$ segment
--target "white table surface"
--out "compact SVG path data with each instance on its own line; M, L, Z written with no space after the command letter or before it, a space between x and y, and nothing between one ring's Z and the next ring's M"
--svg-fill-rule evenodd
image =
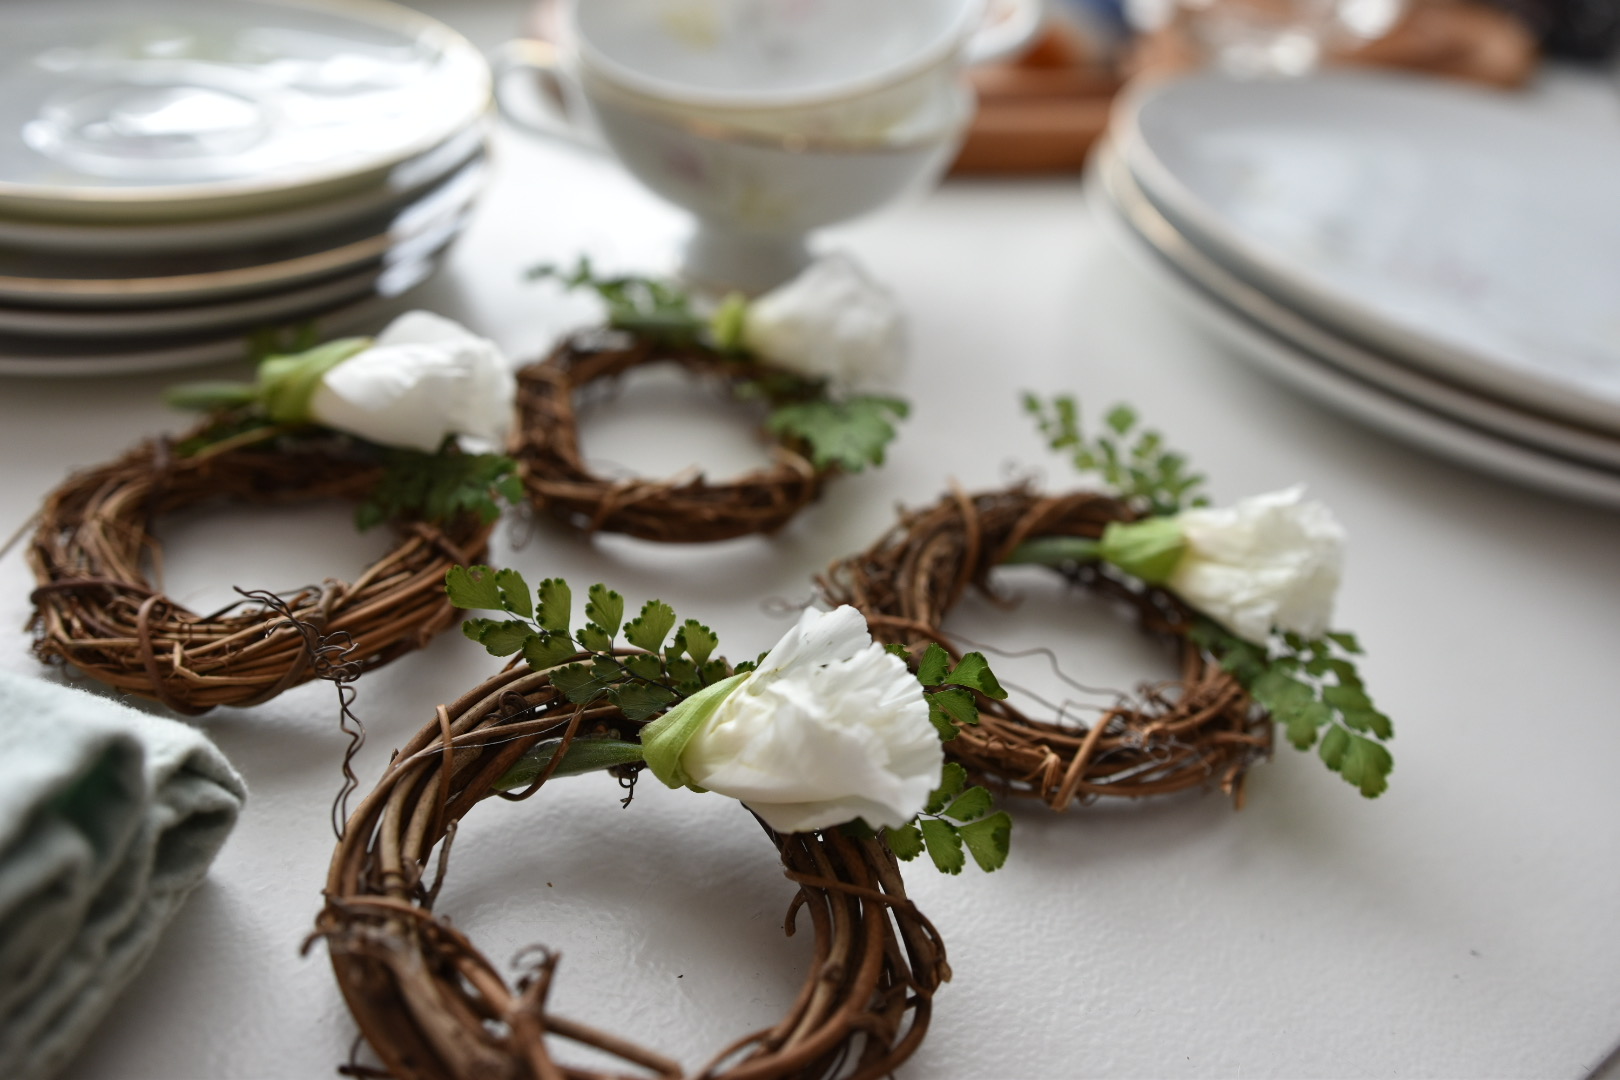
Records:
M1390 792L1368 803L1311 756L1286 748L1252 773L1242 813L1216 794L1052 812L1017 807L1012 860L1001 873L945 878L916 863L907 885L944 936L956 978L937 996L934 1029L901 1077L1588 1076L1620 1041L1620 516L1490 480L1390 443L1264 380L1201 335L1099 235L1074 181L952 182L925 200L830 235L897 290L913 316L913 361L900 389L916 406L886 469L841 481L778 538L672 548L615 538L590 544L546 525L499 537L493 557L530 575L609 582L634 602L655 594L716 627L730 656L751 656L777 639L818 568L876 538L899 504L932 501L952 478L972 489L1034 472L1056 489L1070 480L1019 412L1017 391L1076 392L1094 409L1129 400L1212 477L1218 502L1303 481L1347 523L1353 543L1338 619L1370 648L1362 673L1398 729ZM556 1006L698 1065L719 1045L780 1015L800 981L807 935L785 939L780 923L793 892L755 826L728 800L642 785L629 811L605 777L560 782L535 801L481 807L461 834L440 905L500 963L533 941L562 950ZM76 1080L320 1077L347 1058L354 1031L321 949L301 958L333 845L327 817L343 747L329 686L315 684L251 711L220 710L200 721L244 772L253 792L240 827L143 972L66 1075ZM524 267L589 251L610 269L670 267L684 224L610 165L502 131L496 181L444 273L412 300L460 319L527 359L583 309L521 279ZM185 422L157 401L168 375L0 382L0 536L9 534L68 470L106 460L143 436ZM353 535L339 506L280 513L198 514L168 524L168 592L201 608L236 585L282 588L359 570L384 540ZM1118 686L1163 670L1126 626L1034 576L1007 579L1020 608L966 604L950 628L1012 649L1051 643L1072 676ZM699 461L721 474L759 454L729 407L678 386L632 386L613 411L592 414L586 447L599 458L650 471ZM368 790L394 748L495 664L457 634L361 681L359 711L371 734L358 766ZM0 666L39 674L27 650L28 572L16 550L0 561ZM521 22L517 8L438 2L436 10L491 47ZM1039 688L1041 673L1018 667L1011 678Z

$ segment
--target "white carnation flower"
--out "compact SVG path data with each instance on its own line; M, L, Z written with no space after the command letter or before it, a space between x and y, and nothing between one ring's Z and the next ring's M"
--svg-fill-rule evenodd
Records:
M831 612L806 611L797 624L768 654L757 669L701 690L643 731L643 744L653 773L670 786L686 784L740 799L777 832L807 832L862 819L874 828L904 825L921 811L940 778L944 756L922 688L903 662L872 641L861 613L846 605Z
M1315 639L1329 628L1342 565L1345 531L1326 505L1304 501L1304 488L1297 486L1286 490L1252 497L1226 508L1200 508L1183 511L1176 518L1188 546L1165 584L1190 605L1245 640L1264 644L1274 627Z
M475 335L453 321L421 310L400 315L367 347L325 372L308 403L309 420L385 445L435 452L448 435L473 439L477 449L498 448L511 422L516 382L507 359L493 342Z
M737 343L755 355L775 365L812 378L825 378L842 387L891 383L903 363L906 345L904 314L893 294L869 277L854 260L841 254L820 258L796 278L746 304Z

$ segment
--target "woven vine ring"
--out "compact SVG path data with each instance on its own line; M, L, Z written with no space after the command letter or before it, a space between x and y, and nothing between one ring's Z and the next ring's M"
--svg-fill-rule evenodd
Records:
M267 601L248 599L212 614L197 614L164 595L144 569L158 553L152 523L165 514L222 499L235 503L279 504L330 499L361 501L377 485L381 469L340 453L337 442L218 444L192 456L180 456L169 439L142 443L116 461L76 473L46 497L28 555L38 585L32 594L35 653L42 661L68 663L115 689L161 702L179 713L197 715L217 706L252 706L314 677L316 659L297 624L304 623L329 640L352 645L344 660L367 670L420 647L457 618L442 589L448 568L476 560L485 550L492 527L469 516L443 529L418 522L398 523L394 548L351 583L333 580Z
M1147 797L1215 783L1239 800L1246 767L1270 753L1272 725L1258 712L1244 688L1191 640L1192 612L1167 591L1138 586L1094 563L1059 570L1077 585L1132 608L1141 630L1165 642L1179 666L1179 678L1166 683L1142 685L1134 696L1119 699L1089 726L1034 719L1003 702L981 702L981 723L963 727L945 749L977 778L1007 793L1039 799L1058 810L1098 796ZM915 656L932 641L956 652L942 625L969 586L990 591L992 572L1027 541L1057 537L1099 538L1109 522L1135 519L1124 503L1108 495L1083 492L1051 497L1016 488L974 495L954 493L931 506L907 514L869 550L833 564L817 582L827 603L849 603L863 612L876 639L911 647Z
M624 336L586 335L567 340L545 360L518 372L519 423L512 454L522 465L525 489L532 503L582 531L619 533L664 542L710 542L777 530L817 497L833 468L817 469L791 440L775 439L772 444L773 464L721 483L702 479L614 479L596 474L583 462L575 404L575 394L588 385L657 363L673 363L695 376L740 381L770 376L771 369L696 346L676 348Z
M467 936L434 910L457 824L474 806L494 795L522 801L544 787L553 763L519 793L498 792L493 787L540 739L562 739L550 761L561 761L575 738L610 732L633 739L640 726L603 700L576 706L551 684L548 673L519 666L491 679L445 707L396 754L381 781L349 818L332 861L315 937L326 940L337 981L365 1039L398 1080L447 1080L473 1077L518 1080L605 1080L633 1067L671 1078L683 1075L679 1065L622 1037L550 1012L547 993L556 973L556 955L540 949L541 962L511 985ZM804 988L782 1021L723 1048L699 1075L727 1080L886 1076L912 1053L927 1030L933 992L949 974L937 933L906 896L894 858L876 839L856 839L841 832L781 835L766 830L798 890L787 915L790 934L798 911L808 914L816 944ZM624 1064L605 1071L560 1063L551 1056L556 1039L589 1046Z

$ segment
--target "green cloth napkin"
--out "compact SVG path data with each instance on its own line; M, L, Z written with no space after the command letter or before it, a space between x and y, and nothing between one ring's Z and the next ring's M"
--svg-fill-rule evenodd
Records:
M0 672L0 1078L34 1080L54 1074L66 1063L147 958L167 924L199 881L235 823L245 795L242 779L206 737L185 724L147 714L87 692Z

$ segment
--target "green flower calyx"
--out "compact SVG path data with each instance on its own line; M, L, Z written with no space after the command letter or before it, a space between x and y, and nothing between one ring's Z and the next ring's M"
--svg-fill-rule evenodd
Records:
M1187 548L1187 540L1178 520L1174 516L1149 518L1133 523L1111 522L1106 526L1097 551L1101 558L1150 585L1163 585L1170 580Z
M640 733L644 758L649 769L662 783L671 788L688 787L696 791L706 790L696 785L681 765L681 758L687 746L708 721L721 704L751 673L743 672L707 686L681 701L658 719L646 725Z

